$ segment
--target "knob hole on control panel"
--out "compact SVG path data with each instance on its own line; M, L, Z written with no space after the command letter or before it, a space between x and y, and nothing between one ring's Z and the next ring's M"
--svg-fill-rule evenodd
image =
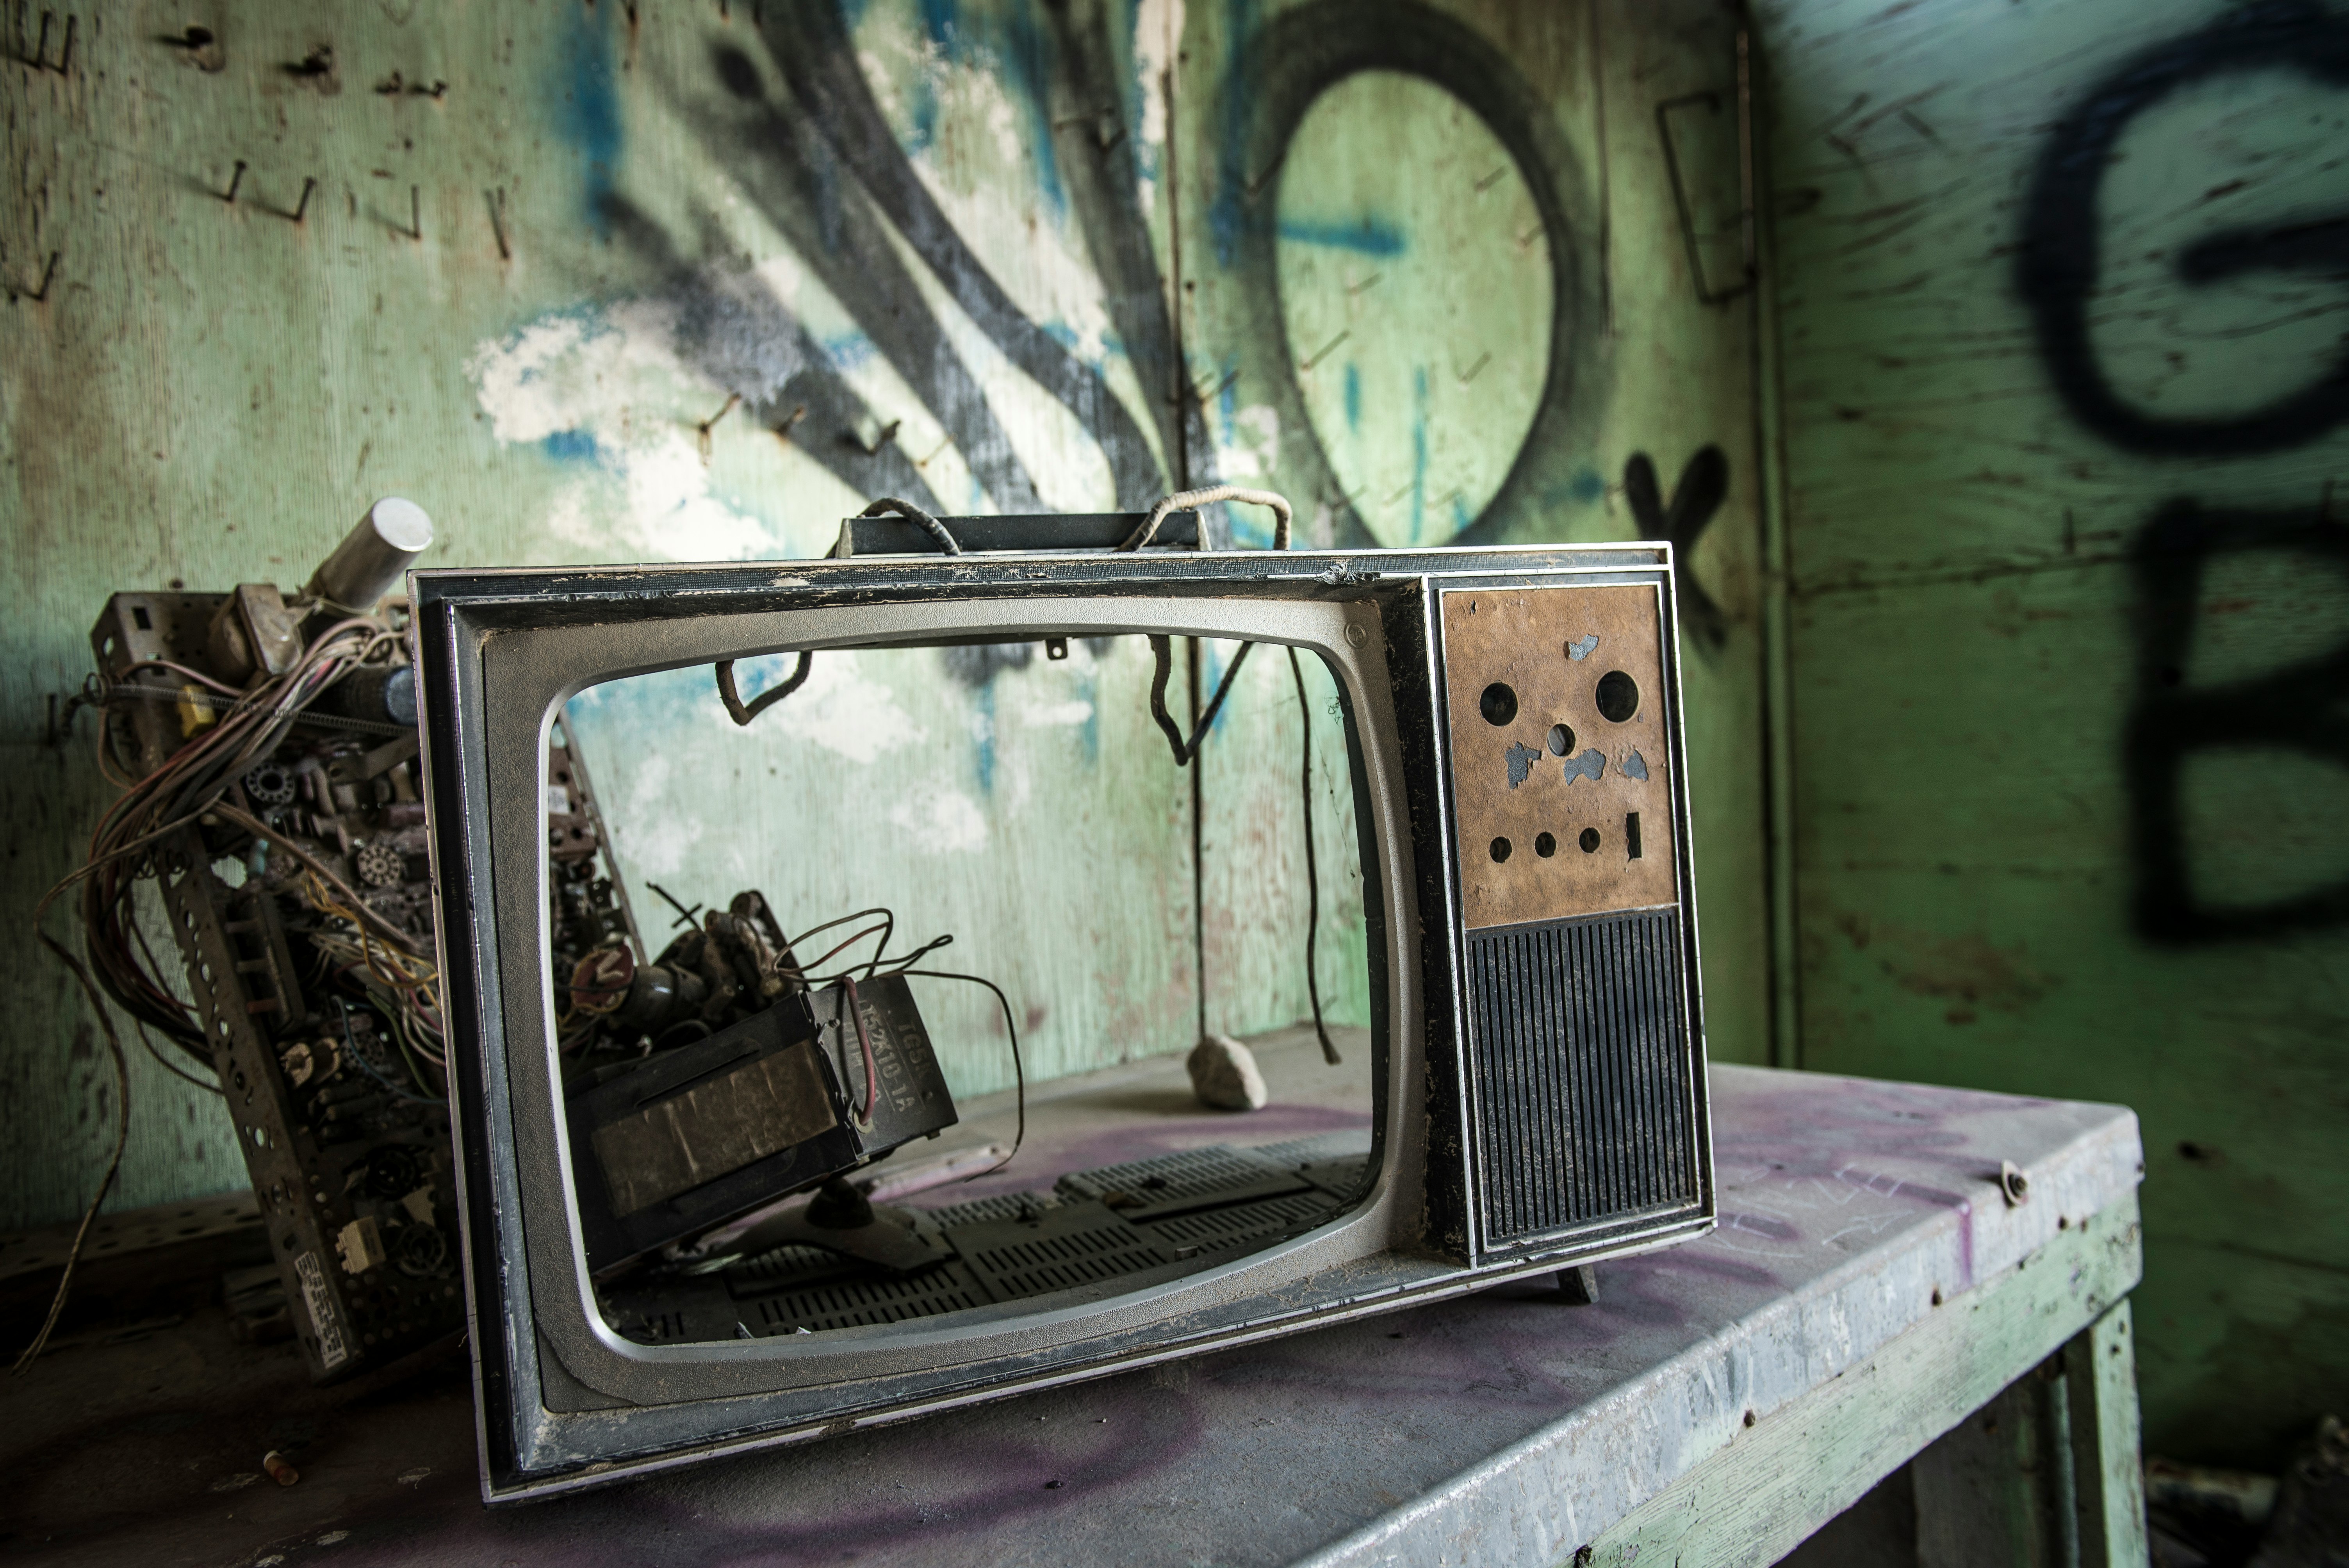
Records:
M1575 743L1575 733L1569 726L1560 723L1552 726L1548 731L1547 742L1548 749L1553 756L1564 758L1570 752Z
M1489 848L1491 859L1495 862L1505 862L1510 856L1513 847L1510 841L1506 837L1496 837L1492 841Z
M1630 720L1639 709L1640 693L1635 681L1625 672L1617 669L1603 676L1598 683L1596 693L1597 705L1602 716L1611 722L1621 723Z
M1505 683L1496 682L1485 687L1479 699L1480 711L1488 723L1496 727L1506 726L1513 721L1517 712L1517 698L1513 689Z
M1599 848L1601 841L1601 835L1597 828L1585 828L1579 837L1579 845L1582 851L1587 853L1594 852Z
M1557 841L1554 835L1546 831L1539 834L1534 841L1535 851L1538 857L1548 858L1556 854Z

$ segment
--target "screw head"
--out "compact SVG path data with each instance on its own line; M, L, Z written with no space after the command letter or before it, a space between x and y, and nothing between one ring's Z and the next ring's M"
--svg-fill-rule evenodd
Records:
M2009 1206L2019 1206L2028 1202L2029 1192L2029 1181L2025 1173L2011 1161L2003 1161L1998 1179L2002 1193Z

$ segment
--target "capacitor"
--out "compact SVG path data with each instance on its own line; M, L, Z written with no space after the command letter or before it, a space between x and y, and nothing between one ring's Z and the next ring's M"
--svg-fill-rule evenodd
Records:
M343 676L320 697L317 705L325 710L375 723L411 727L416 723L418 712L414 672L409 665L362 667Z
M409 566L434 541L431 521L422 508L404 498L388 497L378 500L314 573L305 591L314 597L355 611L367 611L396 587Z
M626 996L615 1016L624 1028L655 1035L677 1021L693 1016L701 1006L708 993L702 978L688 969L650 964L636 970Z

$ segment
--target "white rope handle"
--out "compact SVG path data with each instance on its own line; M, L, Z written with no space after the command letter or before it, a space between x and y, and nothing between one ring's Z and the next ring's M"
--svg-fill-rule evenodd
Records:
M1287 499L1274 492L1245 489L1226 484L1180 492L1164 497L1151 510L1143 525L1118 547L1122 551L1134 551L1150 543L1165 518L1174 511L1234 500L1267 507L1276 513L1273 549L1287 550L1289 544L1293 510Z

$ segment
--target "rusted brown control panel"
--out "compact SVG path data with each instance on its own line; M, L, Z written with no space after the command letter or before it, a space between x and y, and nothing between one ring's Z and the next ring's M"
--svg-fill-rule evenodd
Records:
M1662 614L1659 588L1643 584L1534 589L1463 588L1441 596L1450 747L1464 926L1470 930L1669 904L1677 901L1671 778L1670 713L1662 657Z

